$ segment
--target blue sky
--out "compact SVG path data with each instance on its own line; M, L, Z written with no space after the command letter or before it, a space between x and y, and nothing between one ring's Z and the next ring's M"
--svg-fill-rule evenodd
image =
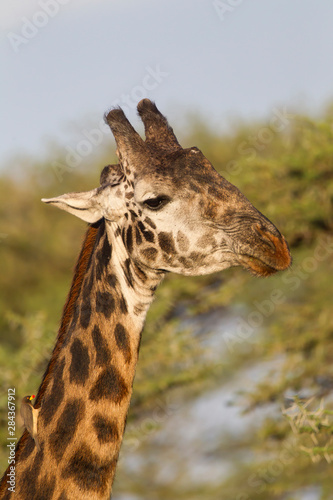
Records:
M0 9L2 36L0 55L2 64L1 89L2 106L1 121L0 166L10 168L9 161L12 154L25 152L37 156L44 155L50 142L58 141L65 151L68 145L74 146L91 130L98 128L104 112L116 103L124 106L134 125L139 124L133 104L144 95L153 99L168 118L176 132L180 133L188 111L200 112L211 126L224 128L232 116L248 119L255 117L268 117L274 106L315 112L333 98L333 2L329 0L270 0L170 0L166 1L140 0L3 0Z

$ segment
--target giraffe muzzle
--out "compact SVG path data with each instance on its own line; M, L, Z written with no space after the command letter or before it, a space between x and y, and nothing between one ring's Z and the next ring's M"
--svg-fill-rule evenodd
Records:
M259 224L255 224L254 229L260 239L261 244L257 251L240 255L240 264L247 269L253 274L257 276L269 276L279 271L285 270L289 268L292 261L288 245L284 237L280 234L277 236L270 231L262 228Z

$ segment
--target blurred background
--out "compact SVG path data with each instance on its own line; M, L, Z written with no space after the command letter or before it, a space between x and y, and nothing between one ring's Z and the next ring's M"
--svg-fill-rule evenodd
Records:
M113 106L121 105L136 128L142 132L135 106L142 97L150 97L167 117L183 147L198 146L222 175L239 187L255 206L274 222L289 241L294 261L291 270L268 279L256 279L237 267L209 277L185 278L173 274L164 281L148 314L134 388L134 393L114 489L114 500L268 500L333 500L332 460L333 456L333 357L332 282L333 260L333 64L333 4L328 0L281 0L277 2L234 0L133 1L79 0L4 1L0 6L2 37L0 52L3 70L1 79L0 226L1 297L0 302L0 462L4 471L7 461L7 388L16 388L17 402L26 394L36 393L52 347L86 224L42 204L40 198L97 187L101 167L116 160L114 139L103 123L103 113Z

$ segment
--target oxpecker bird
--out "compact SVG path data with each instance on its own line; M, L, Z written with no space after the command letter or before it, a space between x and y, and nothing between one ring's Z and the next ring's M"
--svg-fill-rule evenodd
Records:
M20 412L23 420L24 421L24 425L34 440L38 451L40 451L40 447L37 434L37 423L38 419L39 409L35 409L32 404L32 401L35 396L33 395L31 396L25 396L22 400Z

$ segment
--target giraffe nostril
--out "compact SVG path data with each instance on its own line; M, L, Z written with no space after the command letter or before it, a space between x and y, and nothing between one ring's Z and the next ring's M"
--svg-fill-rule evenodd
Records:
M277 237L273 235L273 234L266 230L261 227L260 224L256 223L253 227L254 232L259 236L262 242L266 244L273 253L277 252L276 251L276 243Z
M286 269L290 266L291 262L291 257L289 249L285 239L280 233L276 230L277 235L272 233L272 232L262 228L259 224L255 224L254 227L255 232L258 234L261 240L266 246L266 248L269 248L269 252L272 256L275 262L275 267L280 270Z

